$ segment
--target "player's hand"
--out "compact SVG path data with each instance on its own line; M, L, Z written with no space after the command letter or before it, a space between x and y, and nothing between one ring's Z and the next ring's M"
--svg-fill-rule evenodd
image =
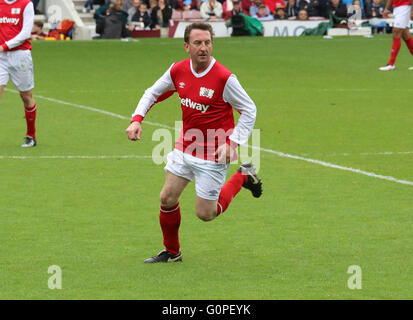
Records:
M217 162L222 164L229 163L233 160L235 160L237 157L236 149L230 146L230 145L226 143L218 147L218 148L215 154L217 158Z
M128 139L133 141L140 140L142 131L141 123L136 121L134 123L133 121L127 129L126 128L126 133L128 137Z
M382 17L385 19L388 18L388 13L389 13L388 9L384 9L382 13Z
M4 49L0 44L0 52L3 52L4 50Z

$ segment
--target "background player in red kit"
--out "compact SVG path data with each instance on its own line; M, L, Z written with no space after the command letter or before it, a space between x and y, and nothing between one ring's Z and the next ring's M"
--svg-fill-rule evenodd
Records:
M35 128L36 114L36 104L32 95L32 90L34 87L33 65L31 53L32 48L29 40L34 21L34 9L31 0L0 0L0 99L6 86L11 76L12 81L20 93L21 98L24 104L27 129L25 141L22 147L32 147L36 146Z
M402 37L406 44L412 55L413 55L413 38L410 36L409 27L411 15L411 0L388 0L384 9L383 14L383 18L388 18L388 11L391 5L393 6L394 22L392 31L393 35L393 42L390 59L387 65L378 69L384 71L390 71L395 69L395 62L399 51L401 46L401 39Z
M165 167L166 177L160 196L160 223L163 234L165 250L161 251L158 255L145 260L146 263L182 261L178 234L181 218L179 203L180 195L191 180L195 177L196 201L196 215L204 221L210 221L226 210L232 200L242 187L249 189L255 198L262 195L262 186L253 165L249 163L241 165L235 174L225 183L228 167L237 146L247 142L255 123L256 115L256 107L233 74L211 56L213 39L213 31L209 24L202 22L190 24L185 30L184 47L190 58L173 64L159 80L150 88L146 90L133 115L131 123L126 132L130 140L140 140L142 131L141 122L152 105L170 96L173 92L177 92L181 102L183 125L181 137L177 141L174 149L168 156L168 161ZM240 112L240 118L234 127L233 108ZM218 139L209 137L210 132L220 132Z

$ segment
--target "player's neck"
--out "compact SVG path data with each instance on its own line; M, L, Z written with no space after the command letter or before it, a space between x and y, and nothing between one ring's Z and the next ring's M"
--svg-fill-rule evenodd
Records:
M192 67L194 71L195 72L199 74L205 71L209 66L212 61L212 57L210 57L209 61L205 63L199 64L195 63L197 62L192 61Z

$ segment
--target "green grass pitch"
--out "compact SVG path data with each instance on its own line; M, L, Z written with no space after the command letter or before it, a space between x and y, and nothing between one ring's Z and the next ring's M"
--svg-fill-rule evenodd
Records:
M214 221L205 223L195 217L195 188L191 183L181 198L182 221L180 235L184 262L178 264L144 265L143 260L163 249L159 221L159 193L164 180L163 166L154 164L149 157L157 142L150 139L157 126L145 124L141 143L127 141L125 131L140 96L173 62L186 58L181 39L145 39L137 41L35 42L33 51L36 83L35 93L38 104L38 147L25 150L21 148L25 131L24 115L20 99L10 82L0 103L0 299L413 299L413 184L413 113L412 100L413 58L403 43L395 72L379 72L377 68L387 63L392 39L388 36L377 36L372 39L360 38L239 38L215 39L213 56L233 71L258 107L256 127L261 130L261 145L260 170L264 185L264 196L257 200L243 189L225 213ZM145 120L170 126L182 116L176 94L152 109ZM62 290L49 290L48 267L56 264L62 269ZM362 269L362 289L349 290L347 269L356 264ZM339 166L327 167L316 163L280 156L270 150ZM124 116L120 118L81 107L95 108ZM359 169L370 175L339 168ZM230 165L229 176L238 166ZM144 156L138 159L123 156Z

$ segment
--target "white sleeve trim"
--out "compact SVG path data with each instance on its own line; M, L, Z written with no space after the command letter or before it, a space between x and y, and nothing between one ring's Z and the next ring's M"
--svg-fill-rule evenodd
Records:
M229 139L238 144L243 144L247 143L255 124L257 110L255 104L242 87L239 82L235 75L232 74L228 79L223 92L223 97L224 101L230 104L234 108L241 113L241 116L239 117L238 122L234 129L233 133L230 135Z
M145 90L145 92L141 98L132 116L140 115L144 117L150 108L156 101L161 95L167 92L176 90L171 77L170 73L172 66L162 75L162 77L157 80L153 86Z
M23 14L23 24L21 32L15 37L5 43L9 49L12 49L22 44L28 39L31 37L31 32L33 27L34 19L34 10L33 3L29 2L25 8Z

